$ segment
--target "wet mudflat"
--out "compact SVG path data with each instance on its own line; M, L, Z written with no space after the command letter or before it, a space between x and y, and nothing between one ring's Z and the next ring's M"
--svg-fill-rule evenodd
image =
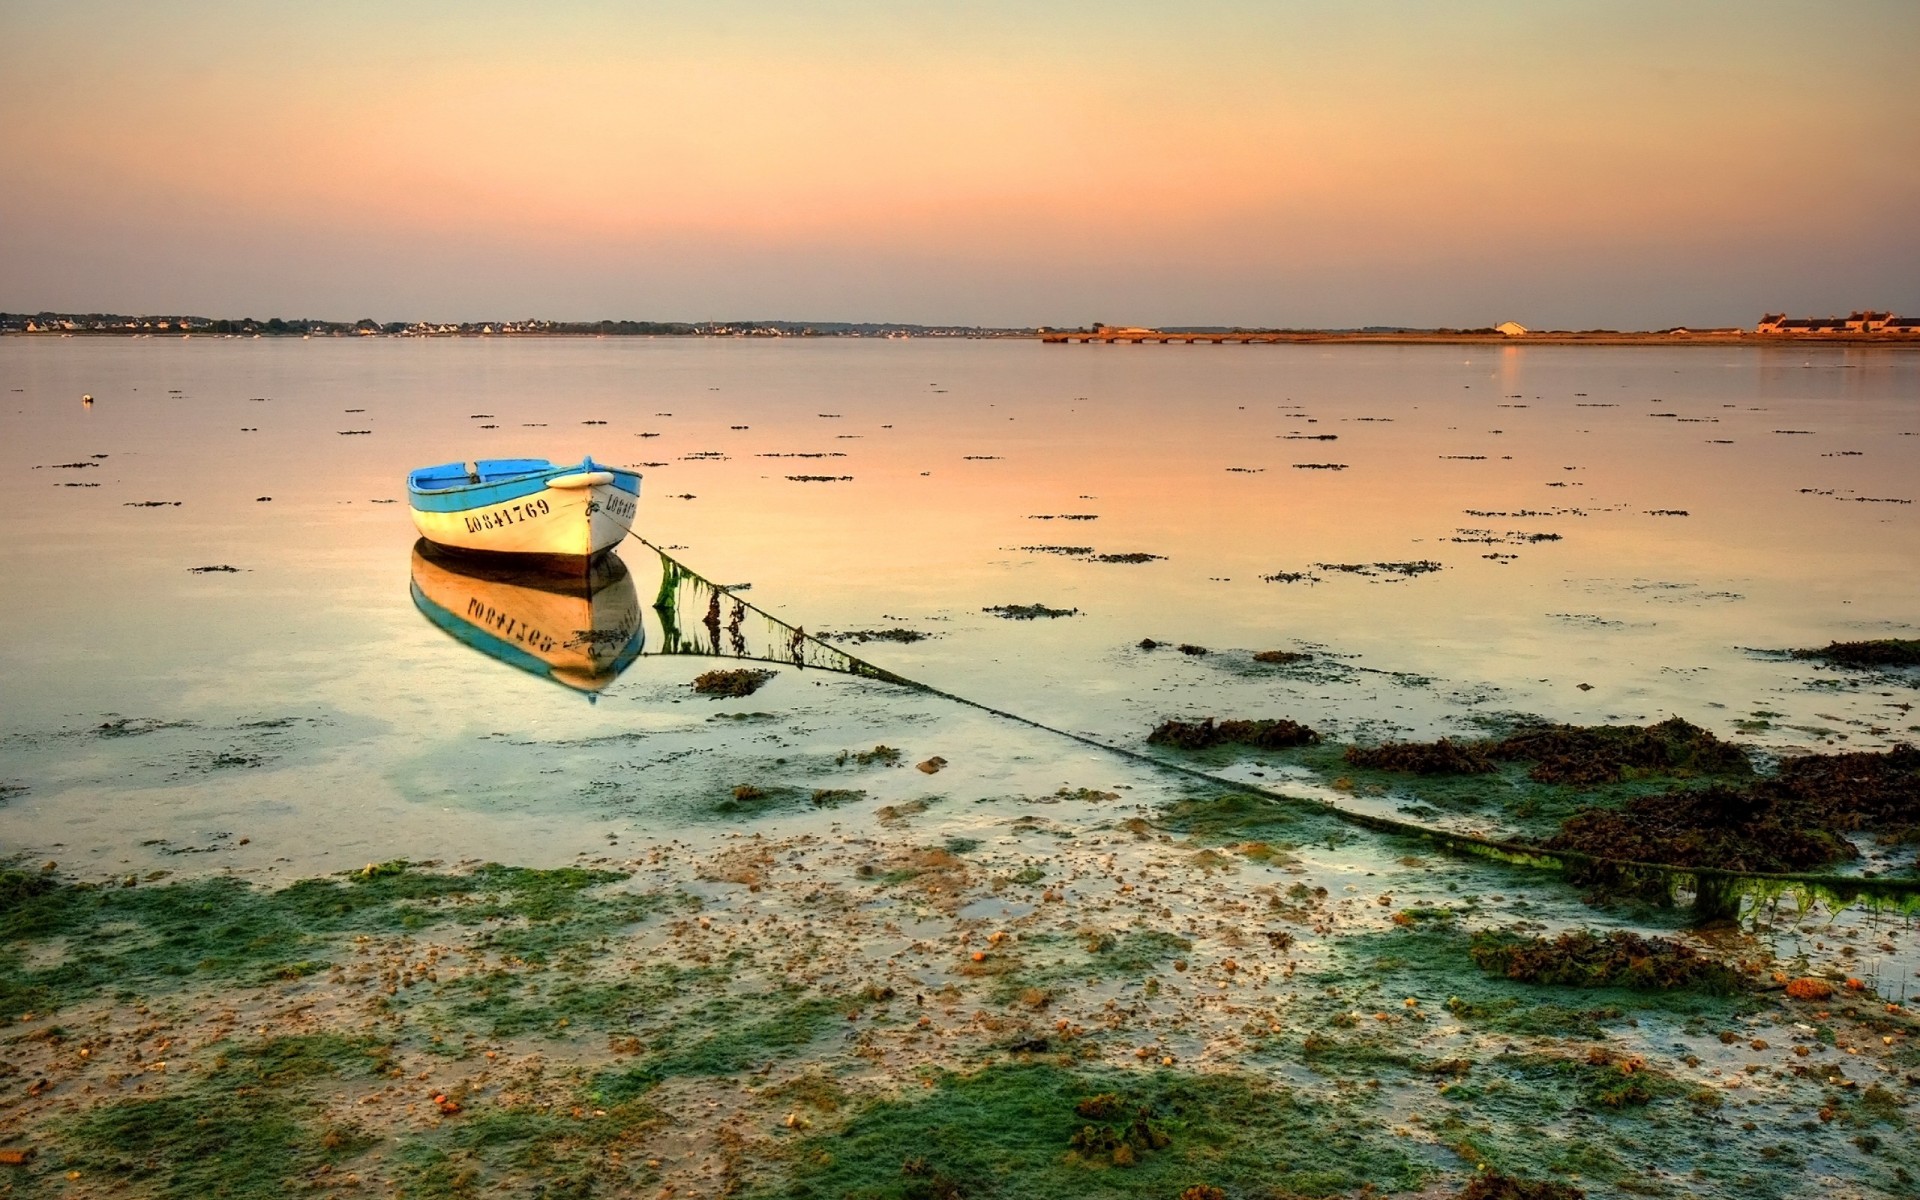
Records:
M1884 880L1912 875L1914 797L1897 744L1913 738L1913 509L1834 496L1895 497L1920 474L1915 368L1905 356L1557 351L1462 363L1459 351L1113 353L1100 347L662 343L87 344L1 342L7 687L0 753L1 1147L33 1152L0 1179L15 1194L1054 1196L1880 1196L1914 1189L1919 939L1897 902L1869 907L1828 888L1754 887L1731 918L1700 927L1679 892L1446 853L1286 797L1533 844L1664 795L1757 794L1814 805L1875 755L1873 805L1834 814L1826 871ZM587 697L451 639L408 598L412 541L398 478L423 462L514 452L618 460L618 438L650 461L639 528L680 561L890 672L1226 782L1170 771L877 678L661 651L667 631ZM689 604L673 644L720 648L752 632L724 601ZM852 478L800 489L768 457L833 453ZM652 602L657 555L630 544L634 595ZM1339 472L1294 450L1337 431ZM1032 548L1038 529L1073 530L1074 547Z

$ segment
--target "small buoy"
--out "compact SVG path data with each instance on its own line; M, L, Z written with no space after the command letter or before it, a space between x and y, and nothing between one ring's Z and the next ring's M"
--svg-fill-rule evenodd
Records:
M94 399L91 394L84 394L82 399L83 403L83 407L89 408L93 405Z

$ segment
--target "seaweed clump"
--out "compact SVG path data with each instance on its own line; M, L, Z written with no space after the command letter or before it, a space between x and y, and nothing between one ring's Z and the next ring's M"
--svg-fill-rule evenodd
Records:
M1522 1180L1493 1171L1486 1171L1475 1175L1457 1195L1457 1200L1584 1200L1585 1192L1571 1185L1554 1181Z
M1920 835L1920 751L1904 742L1887 751L1805 756L1783 760L1776 776L1742 788L1716 786L1637 797L1620 810L1584 809L1570 817L1545 846L1610 858L1758 872L1803 870L1859 857L1846 833L1869 828L1892 840L1911 840Z
M1692 989L1727 995L1743 988L1739 972L1683 943L1663 938L1650 938L1626 931L1615 931L1602 936L1586 930L1574 930L1551 939L1539 937L1524 939L1500 932L1482 932L1473 936L1468 953L1481 971L1519 982L1584 988L1617 987L1638 991L1666 991Z
M1348 763L1365 768L1423 774L1486 774L1500 761L1530 762L1529 778L1538 783L1588 787L1621 781L1635 774L1697 774L1748 775L1752 768L1742 749L1678 717L1648 726L1598 726L1540 725L1524 728L1503 739L1467 742L1393 743L1371 748L1354 747L1345 752Z
M1201 750L1227 744L1239 744L1261 749L1281 749L1320 744L1322 736L1309 727L1288 719L1268 720L1225 719L1217 722L1209 717L1199 721L1168 720L1154 729L1147 739L1150 744L1167 746L1182 750Z
M1849 642L1833 642L1824 648L1791 650L1793 658L1819 660L1837 665L1862 668L1920 666L1920 639L1874 639Z
M1528 776L1536 782L1582 786L1621 781L1629 772L1656 773L1751 774L1751 766L1743 750L1676 716L1650 726L1590 726L1551 725L1523 730L1489 746L1489 753L1500 759L1534 762Z
M695 693L721 698L737 698L751 695L775 675L774 671L757 669L712 670L698 676L691 682Z
M1910 743L1899 743L1887 751L1802 756L1782 760L1774 783L1777 788L1830 815L1838 829L1877 829L1888 839L1902 841L1920 840L1920 752Z
M1488 774L1498 769L1484 742L1457 742L1443 738L1432 743L1388 743L1373 747L1348 746L1344 754L1345 761L1360 768L1426 775L1455 774Z
M1313 657L1310 653L1291 651L1270 650L1257 652L1252 655L1253 661L1265 664L1288 665L1308 661Z
M1769 781L1748 790L1716 786L1636 797L1621 809L1584 808L1563 822L1560 830L1543 844L1549 849L1570 850L1604 858L1682 866L1704 866L1739 872L1786 872L1806 870L1857 857L1859 852L1817 811L1782 794L1777 784Z
M1079 610L1075 608L1059 609L1036 603L1028 605L1000 605L984 607L982 611L1005 619L1018 620L1032 620L1042 618L1056 618L1077 615Z

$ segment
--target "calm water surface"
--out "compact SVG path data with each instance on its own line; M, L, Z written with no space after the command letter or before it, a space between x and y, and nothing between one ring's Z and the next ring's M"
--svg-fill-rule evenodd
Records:
M1129 746L1168 715L1286 715L1344 737L1458 733L1491 714L1529 712L1571 722L1687 718L1766 750L1886 746L1920 727L1911 685L1849 676L1770 652L1840 639L1914 635L1920 534L1920 355L1881 350L1402 347L1062 347L1027 342L29 340L0 339L0 599L8 618L0 653L0 848L111 868L204 849L246 869L309 869L401 854L566 859L618 826L690 827L699 798L778 762L815 762L906 722L985 794L1127 780L1130 767L1041 734L867 680L789 670L748 701L694 700L685 684L712 661L644 654L589 699L452 640L416 610L404 472L425 462L524 455L638 465L646 474L637 533L781 618L813 632L909 628L931 638L848 646L884 667L993 705ZM636 541L621 550L643 608L659 581L657 556ZM1075 615L1011 622L982 609L1037 602ZM1310 650L1311 669L1261 668L1252 651ZM1137 648L1142 637L1208 647L1206 656Z

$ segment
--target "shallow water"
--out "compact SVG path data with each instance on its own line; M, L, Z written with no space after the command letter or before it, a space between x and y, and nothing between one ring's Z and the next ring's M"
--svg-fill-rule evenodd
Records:
M248 1027L264 1038L339 1033L388 1039L419 1088L318 1098L384 1132L339 1165L392 1182L444 1131L429 1089L454 1088L499 1121L582 1101L615 1056L727 1033L755 1046L752 1071L671 1077L648 1094L663 1122L609 1178L717 1196L745 1177L772 1195L807 1164L783 1089L819 1072L864 1106L933 1088L931 1072L1054 1060L1133 1077L1152 1067L1282 1084L1440 1182L1479 1167L1567 1176L1595 1195L1881 1195L1912 1180L1907 1118L1855 1103L1920 1087L1908 999L1920 950L1910 918L1780 899L1693 943L1758 972L1759 999L1608 995L1610 1017L1582 992L1486 978L1464 953L1469 930L1678 929L1673 910L1589 908L1557 875L1456 858L1279 805L1204 825L1218 788L933 694L853 672L827 644L794 645L784 620L888 672L1130 750L1167 716L1290 716L1340 739L1461 732L1514 711L1579 722L1684 717L1763 751L1884 746L1915 732L1911 676L1833 671L1778 651L1912 631L1920 451L1920 356L1881 351L1371 347L1046 347L1031 343L724 341L113 341L0 339L0 525L9 634L0 648L0 860L55 863L95 913L146 913L0 948L1 978L66 996L58 1016L19 1014L24 1067L52 1089L0 1103L0 1137L46 1140L45 1177L101 1169L51 1124L58 1113L139 1101L161 1087L139 1044L188 1059L168 1094L188 1096ZM581 929L554 961L521 962L492 941L497 921L316 935L288 968L244 904L222 926L257 977L216 956L193 967L145 948L192 889L229 873L271 884L393 860L609 867L608 891L658 905ZM564 594L443 562L417 548L401 487L407 468L457 458L586 454L646 471L638 533L594 586ZM1409 814L1395 794L1341 788L1282 755L1244 754L1217 773L1385 816ZM1642 1061L1678 1092L1626 1113L1580 1100L1566 1080ZM740 655L785 664L752 696L710 700L687 684ZM1780 1000L1772 971L1860 980L1827 1009ZM795 1000L849 1008L762 1047L755 1019ZM689 980L658 1005L566 1005L659 972ZM125 990L75 985L58 967L96 953L150 974ZM1488 813L1426 811L1433 825L1486 830ZM1040 604L1071 615L1012 621L983 609ZM1570 1026L1521 1019L1540 1003L1568 1006ZM1256 663L1273 649L1311 651L1304 663ZM691 580L648 545L733 591ZM82 1062L59 1037L96 1039Z
M1920 356L1880 350L1359 347L1068 347L1019 342L724 340L312 341L0 341L0 537L7 549L3 777L25 791L0 810L0 843L36 851L57 842L96 853L241 819L292 860L363 842L514 841L559 820L569 800L526 796L526 769L488 761L477 738L563 744L568 794L620 760L596 738L700 731L713 704L674 696L701 664L643 656L590 705L575 693L460 648L414 610L403 472L431 460L524 454L647 465L639 532L701 572L810 632L911 627L930 639L848 646L883 667L1051 724L1133 744L1161 717L1260 710L1345 735L1455 731L1476 714L1521 711L1572 721L1656 719L1671 712L1769 749L1883 745L1913 732L1912 691L1755 652L1911 631L1920 535L1920 481ZM844 712L901 699L798 677L777 679L750 707L808 706L827 743ZM449 792L514 793L512 831L442 822ZM1319 654L1312 668L1258 668L1248 651L1305 648ZM1025 548L1060 546L1165 558L1117 564ZM983 607L1038 603L1076 614L1004 621ZM1422 561L1441 569L1416 575L1313 567ZM623 552L646 599L654 555L633 543ZM693 785L656 761L643 781L667 794ZM1207 646L1206 657L1134 648L1142 637ZM990 754L996 727L951 760Z

